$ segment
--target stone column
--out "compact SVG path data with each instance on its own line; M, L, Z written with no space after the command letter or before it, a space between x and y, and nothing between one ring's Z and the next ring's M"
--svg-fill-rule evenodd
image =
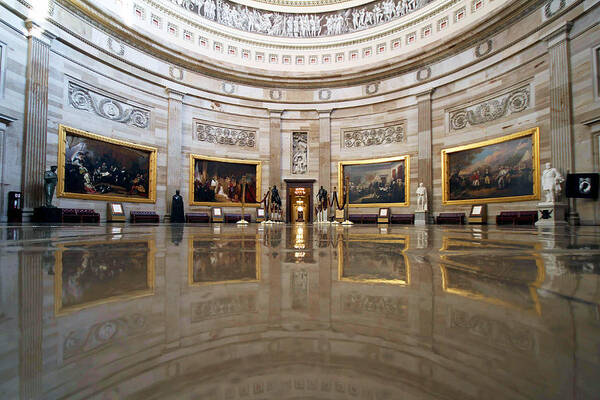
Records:
M171 208L171 200L176 190L180 190L182 186L182 168L182 135L183 131L182 110L182 104L184 93L167 88L168 100L167 149L167 188L165 196L166 207L166 211L170 218ZM192 188L187 189L192 191Z
M551 151L551 164L560 171L565 177L567 173L574 171L572 119L571 86L569 63L569 32L572 26L572 22L566 21L545 37L548 46L549 64L550 125ZM568 218L575 223L578 219L574 201Z
M432 211L433 185L432 156L432 114L431 99L434 89L423 92L416 95L417 100L418 114L418 182L423 182L428 194L428 209L431 215ZM412 188L408 188L408 191L412 191Z
M332 192L331 179L331 110L327 110L325 111L319 111L319 131L320 129L319 138L319 181L317 186L317 190L322 186L330 193Z
M15 121L15 119L0 113L0 222L6 222L5 197L6 195L5 188L6 184L4 180L4 164L5 156L6 130L8 126L11 123Z
M47 122L48 100L48 84L50 49L51 43L54 38L48 31L37 36L37 28L31 20L27 20L25 24L28 31L28 49L27 60L25 114L24 119L23 162L22 189L24 200L24 208L30 211L34 208L42 205L44 201L44 175L46 163Z
M279 189L282 189L282 180L281 175L282 167L281 156L282 152L281 143L281 122L282 110L270 110L269 114L270 146L269 184L269 186L277 185ZM282 194L282 200L284 200L283 196Z

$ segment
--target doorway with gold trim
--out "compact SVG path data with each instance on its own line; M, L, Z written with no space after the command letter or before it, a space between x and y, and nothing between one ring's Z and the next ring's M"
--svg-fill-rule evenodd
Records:
M285 180L287 193L286 200L286 221L293 223L310 223L313 219L313 188L314 180Z

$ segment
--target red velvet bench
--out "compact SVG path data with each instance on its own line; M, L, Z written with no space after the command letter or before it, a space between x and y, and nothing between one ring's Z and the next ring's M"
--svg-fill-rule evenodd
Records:
M208 223L210 220L209 214L206 212L198 212L194 213L187 213L185 217L186 223Z
M496 216L496 224L499 225L507 224L520 225L533 225L537 221L538 217L537 211L504 211Z
M390 221L393 224L414 224L415 219L415 215L413 214L391 214Z
M241 220L241 213L236 213L238 214L226 214L224 215L224 219L225 223L236 223ZM251 222L251 215L249 214L244 214L244 218L246 221Z
M64 223L100 223L100 215L92 209L80 209L66 208L61 210L61 221Z
M159 223L159 216L153 211L130 211L130 223Z
M436 220L436 224L464 224L465 222L465 214L463 213L441 213L437 216Z

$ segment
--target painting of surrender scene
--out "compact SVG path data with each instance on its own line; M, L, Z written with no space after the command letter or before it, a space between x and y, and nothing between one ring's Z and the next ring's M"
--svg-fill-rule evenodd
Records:
M531 200L539 198L538 179L537 168L539 164L539 138L538 127L531 130L487 141L450 149L442 150L443 190L443 204L453 204L483 202L516 201Z
M212 240L201 237L194 237L189 240L188 270L189 285L224 283L247 282L254 282L260 280L260 256L258 240L255 236L245 236L240 235L218 240Z
M261 161L226 159L191 155L190 160L191 169L190 180L190 187L194 189L190 191L190 203L194 205L209 205L213 206L220 205L240 205L242 201L243 183L243 178L246 178L245 197L245 203L251 206L258 206L257 198L260 194Z
M61 126L59 144L58 187L57 196L102 200L117 200L133 202L155 202L155 184L156 152L155 148L125 142L97 135L72 128Z
M62 244L56 254L55 273L55 314L61 314L114 300L121 300L153 294L154 284L154 251L155 247L152 241L126 241L122 243L90 243Z
M409 186L409 156L370 160L344 161L339 163L339 183L342 193L345 189L346 179L349 178L349 207L389 206L404 206L409 204L408 195L406 191Z

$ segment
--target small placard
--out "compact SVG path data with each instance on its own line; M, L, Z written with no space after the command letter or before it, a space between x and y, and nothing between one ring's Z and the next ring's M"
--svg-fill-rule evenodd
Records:
M123 215L124 213L122 204L118 203L112 203L110 204L112 212L115 215Z
M214 217L218 217L222 216L222 209L220 208L215 208L211 209L213 210L213 215Z
M484 208L480 205L476 205L478 206L473 206L471 214L473 216L480 216L482 212L482 208Z
M257 216L260 217L264 217L265 215L265 209L263 208L258 208L257 211Z
M386 208L382 208L380 209L379 210L379 217L387 217L388 215L389 210Z

